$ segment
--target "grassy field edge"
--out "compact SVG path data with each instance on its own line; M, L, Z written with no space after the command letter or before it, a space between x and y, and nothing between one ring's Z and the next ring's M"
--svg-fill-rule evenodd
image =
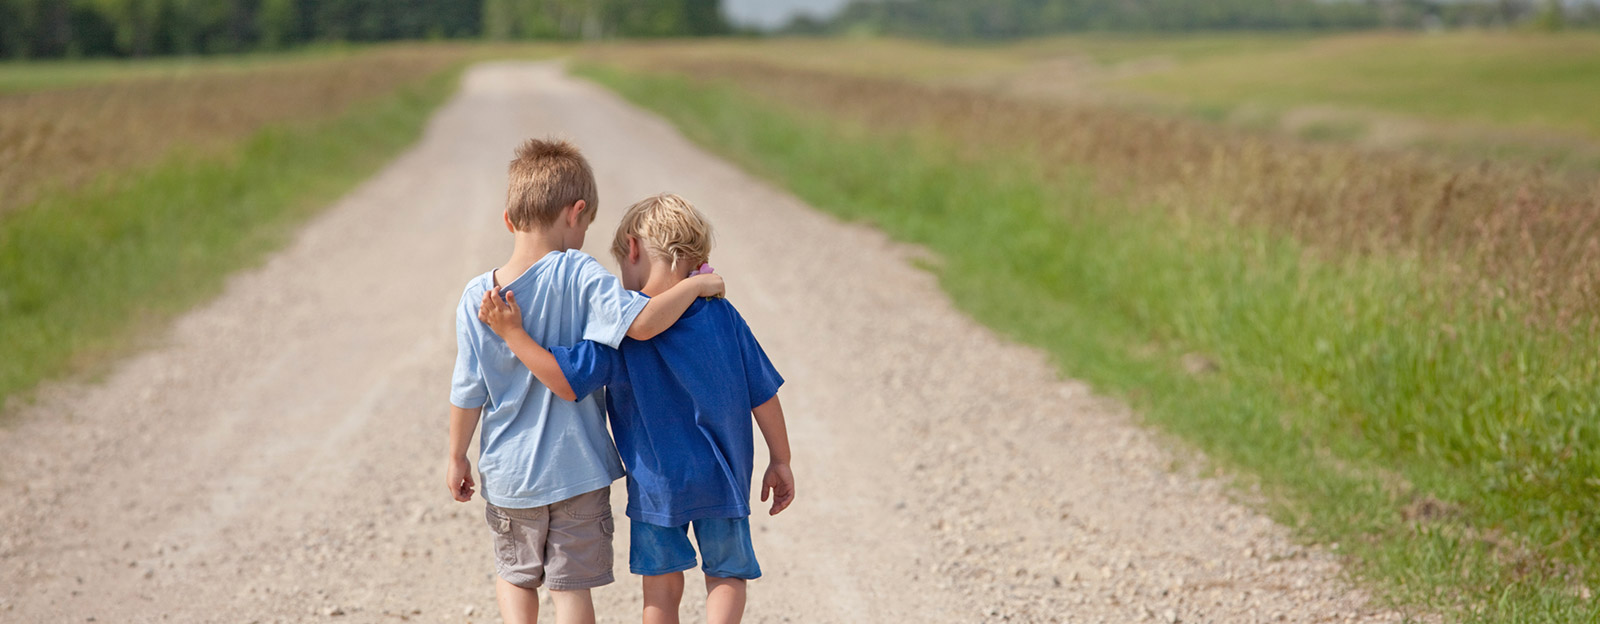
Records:
M0 414L44 380L78 372L104 370L101 363L130 348L142 329L158 327L177 314L217 294L229 273L255 264L289 239L294 227L367 178L418 138L430 116L455 90L465 63L413 82L387 95L361 102L330 118L279 124L258 130L228 154L202 156L181 151L138 173L105 176L89 188L53 194L0 219L0 342L11 350L0 361Z
M1484 323L1456 310L1425 288L1416 264L1390 258L1339 264L1319 261L1288 239L1218 224L1169 221L1162 213L1097 193L1088 174L1041 170L1025 157L971 153L928 136L879 132L783 107L743 92L735 85L584 64L577 72L664 116L690 138L788 188L813 205L847 219L869 222L899 239L927 246L942 257L936 272L956 303L976 319L1019 341L1040 346L1068 373L1132 403L1148 421L1194 444L1220 467L1263 489L1260 505L1306 540L1342 553L1368 588L1405 610L1471 621L1594 621L1600 613L1583 584L1595 576L1582 548L1557 555L1546 544L1570 541L1547 533L1565 531L1572 520L1557 513L1505 529L1516 510L1496 506L1540 503L1500 494L1475 507L1472 478L1444 461L1417 461L1390 468L1382 446L1340 433L1340 379L1319 378L1329 370L1357 371L1381 382L1387 372L1446 376L1462 354L1517 345L1530 352L1551 345L1549 336ZM1464 336L1458 341L1412 335L1441 327ZM1379 386L1380 401L1416 401L1420 398ZM1320 366L1320 360L1340 360L1341 367Z

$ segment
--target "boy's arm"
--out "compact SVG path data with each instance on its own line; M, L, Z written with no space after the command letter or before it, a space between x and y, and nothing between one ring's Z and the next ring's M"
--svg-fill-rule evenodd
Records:
M475 483L471 475L471 467L466 455L473 435L477 427L482 408L467 409L452 405L450 414L448 447L447 452L447 488L457 502L469 502L474 492Z
M698 297L719 297L725 295L725 285L721 277L715 274L702 274L687 278L666 291L651 299L641 312L634 318L627 332L627 336L639 340L649 340L672 326Z
M790 465L791 457L783 411L778 397L774 395L771 399L753 409L754 418L769 449L769 465L763 478L760 500L766 502L770 493L774 499L769 515L776 515L788 507L794 498L794 479Z
M507 292L502 302L498 288L486 292L478 314L479 318L504 340L513 353L533 374L536 378L560 398L569 401L574 401L578 398L552 353L536 343L523 327L520 306L516 303L514 293Z

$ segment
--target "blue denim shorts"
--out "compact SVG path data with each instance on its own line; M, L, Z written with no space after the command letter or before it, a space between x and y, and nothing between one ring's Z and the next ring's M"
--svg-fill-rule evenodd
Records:
M678 527L663 527L630 519L630 571L636 575L653 576L688 570L696 566L696 549L690 544L689 529L693 527L695 544L703 561L702 570L707 576L721 578L756 579L762 574L755 556L747 518L731 518L701 519Z

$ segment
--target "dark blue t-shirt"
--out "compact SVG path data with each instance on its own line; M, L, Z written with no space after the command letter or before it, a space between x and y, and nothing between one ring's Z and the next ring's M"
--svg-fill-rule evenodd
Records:
M591 341L551 350L576 394L581 397L606 388L606 401L615 444L627 469L628 517L658 526L678 526L703 518L740 518L748 516L753 457L752 409L774 397L783 381L735 308L725 299L697 300L672 327L648 341L625 339L617 350Z

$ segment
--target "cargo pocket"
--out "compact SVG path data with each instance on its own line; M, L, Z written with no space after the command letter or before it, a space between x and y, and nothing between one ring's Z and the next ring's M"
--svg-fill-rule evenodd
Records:
M602 534L600 541L601 560L608 566L615 556L614 544L615 522L614 517L609 514L600 521L600 527Z
M493 532L498 536L504 536L509 535L511 528L511 523L510 518L497 508L491 505L486 505L485 510L486 521Z
M485 512L486 520L491 530L494 534L494 544L497 561L504 566L514 566L516 562L514 541L511 534L512 529L510 517L498 508L491 505L486 505Z

